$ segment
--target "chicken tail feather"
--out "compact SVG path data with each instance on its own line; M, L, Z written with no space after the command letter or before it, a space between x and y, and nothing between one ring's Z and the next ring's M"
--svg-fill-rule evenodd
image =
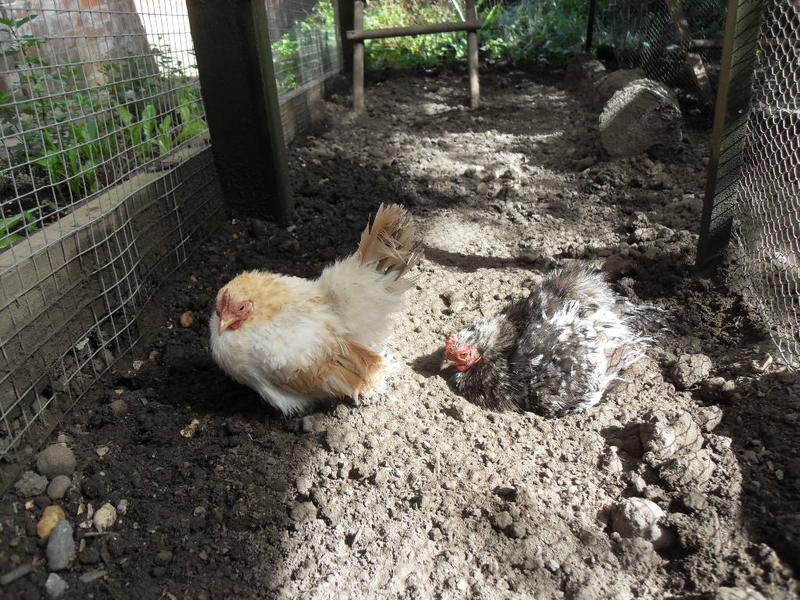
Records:
M381 204L373 220L363 231L358 249L358 256L363 265L374 265L377 271L384 274L396 273L396 287L398 292L403 291L414 284L406 280L401 282L401 278L418 262L422 254L418 243L415 239L415 230L412 224L410 215L402 206L395 204L385 206Z

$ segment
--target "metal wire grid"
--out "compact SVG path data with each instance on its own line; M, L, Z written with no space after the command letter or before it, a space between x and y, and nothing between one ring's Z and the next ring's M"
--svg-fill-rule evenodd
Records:
M743 284L746 297L766 326L786 363L796 368L800 367L800 47L796 41L800 27L800 2L766 2L757 46L750 114L748 118L742 161L743 166L737 197L734 227L736 266L732 275Z
M609 0L607 7L598 13L596 25L596 39L599 44L607 44L614 48L616 58L622 68L641 68L647 76L671 86L699 92L687 64L687 53L691 51L700 55L707 66L718 62L719 48L709 47L692 48L689 42L680 38L677 29L664 0ZM726 0L696 0L691 2L680 2L686 17L693 39L707 41L722 40L726 7Z
M331 0L266 0L270 25L269 29L275 73L281 105L285 105L297 96L323 81L327 77L341 71L341 58L334 14L334 8Z
M191 62L191 41L185 3L172 0L108 0L83 9L84 2L66 0L0 3L5 32L0 78L3 152L0 175L5 184L0 202L0 282L0 448L1 468L8 468L12 450L19 450L26 438L34 443L47 433L61 416L139 337L136 318L155 290L186 257L207 225L219 217L218 189L207 153L197 157L197 147L206 145L204 112Z

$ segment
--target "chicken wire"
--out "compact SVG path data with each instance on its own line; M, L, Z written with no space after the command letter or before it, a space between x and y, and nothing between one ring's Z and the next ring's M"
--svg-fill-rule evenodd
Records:
M604 9L598 10L595 28L595 39L598 44L604 44L613 47L615 58L621 68L641 68L648 77L692 93L697 104L709 103L710 99L704 99L692 74L687 59L690 53L699 55L713 85L717 77L727 4L727 0L671 0L672 5L680 8L686 19L689 35L687 39L680 35L666 0L608 0Z
M22 448L36 445L80 396L141 336L136 318L159 285L168 279L221 209L214 170L209 157L205 116L192 56L192 44L185 2L176 0L0 0L0 184L0 454L1 477Z
M800 367L800 149L800 46L797 41L800 28L800 2L765 2L757 46L750 109L742 154L742 167L738 189L734 222L734 252L736 259L733 275L743 285L745 296L767 328L785 361L795 368Z
M269 23L269 33L276 81L284 128L288 133L287 140L291 138L294 131L306 128L311 117L303 108L305 98L311 90L322 85L327 78L341 71L341 59L340 44L332 0L266 0Z

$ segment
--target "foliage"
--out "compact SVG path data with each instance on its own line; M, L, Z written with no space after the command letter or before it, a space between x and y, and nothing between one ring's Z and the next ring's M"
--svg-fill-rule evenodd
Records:
M108 63L101 68L102 82L93 85L79 63L52 65L42 58L40 50L47 41L21 32L20 28L34 20L36 15L30 14L21 19L0 19L0 28L11 38L2 54L18 74L11 92L0 92L0 135L13 143L7 145L12 168L39 180L48 181L59 204L71 204L106 187L143 164L170 152L179 145L207 130L200 96L180 61L175 61L168 46L151 48L152 57L124 59ZM25 231L31 232L33 214L29 211L3 219L0 226L0 239L14 241Z
M29 234L34 233L37 229L36 221L37 219L37 209L30 210L21 212L14 216L0 219L0 249L4 249L19 241L25 239L25 231Z

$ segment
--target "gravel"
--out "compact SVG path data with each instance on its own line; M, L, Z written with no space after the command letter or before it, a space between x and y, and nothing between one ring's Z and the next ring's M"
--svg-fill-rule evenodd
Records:
M32 471L25 471L13 486L18 495L24 498L28 498L41 495L46 489L48 485L48 479Z
M52 479L47 487L46 492L48 496L51 500L59 500L63 498L71 486L72 484L70 477L63 475L58 475Z
M58 571L63 570L70 566L75 559L76 555L76 546L73 536L73 529L68 521L62 520L54 529L49 538L47 546L47 553L48 569L51 571Z

